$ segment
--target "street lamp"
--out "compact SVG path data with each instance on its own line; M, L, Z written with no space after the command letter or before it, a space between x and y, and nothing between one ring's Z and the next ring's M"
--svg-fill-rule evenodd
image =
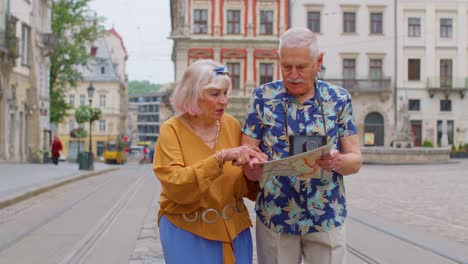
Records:
M88 154L89 170L93 170L94 168L94 160L92 150L92 116L89 121L89 150ZM92 111L92 101L95 90L95 89L92 84L92 82L90 82L90 84L88 88L87 87L87 91L89 102L90 108Z

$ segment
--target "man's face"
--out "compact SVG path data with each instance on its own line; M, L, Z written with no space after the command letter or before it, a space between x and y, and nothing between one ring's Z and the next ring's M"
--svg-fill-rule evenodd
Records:
M282 78L285 85L289 93L296 97L309 96L313 87L315 77L321 68L323 57L322 53L316 58L312 58L310 54L310 50L308 47L300 48L295 48L283 47L280 51L280 59Z

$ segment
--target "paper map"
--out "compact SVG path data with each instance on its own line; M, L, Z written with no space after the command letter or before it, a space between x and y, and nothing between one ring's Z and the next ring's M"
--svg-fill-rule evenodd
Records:
M268 178L276 176L290 176L302 178L306 179L315 178L320 179L322 176L322 169L316 164L316 160L320 159L320 157L329 153L331 148L330 144L326 145L316 149L292 156L283 159L258 163L263 165L263 174L260 180L260 184L265 183Z

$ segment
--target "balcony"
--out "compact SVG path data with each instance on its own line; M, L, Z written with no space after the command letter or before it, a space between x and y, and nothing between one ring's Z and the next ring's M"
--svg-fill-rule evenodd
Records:
M13 66L16 59L19 55L19 42L15 32L17 20L14 16L10 16L7 22L6 30L0 33L2 35L1 42L2 47L0 51L0 56L6 58Z
M326 79L326 81L334 85L337 85L343 87L351 93L374 93L391 92L391 78L385 78L376 80L364 79Z
M433 77L428 77L426 83L426 87L429 94L432 99L435 94L439 93L444 94L446 98L449 98L451 94L455 93L459 94L461 99L465 98L464 97L466 92L468 92L468 77L464 77L447 78L449 77L442 78L438 76Z

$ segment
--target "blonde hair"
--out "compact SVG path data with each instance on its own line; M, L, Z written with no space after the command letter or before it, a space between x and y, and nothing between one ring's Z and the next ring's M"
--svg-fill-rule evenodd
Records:
M226 74L221 74L214 71L214 69L225 66L212 60L198 60L190 65L184 73L182 78L176 87L171 97L171 102L175 110L182 113L188 113L191 115L198 115L201 111L198 104L198 100L201 98L203 90L208 88L223 89L231 90L231 78Z

